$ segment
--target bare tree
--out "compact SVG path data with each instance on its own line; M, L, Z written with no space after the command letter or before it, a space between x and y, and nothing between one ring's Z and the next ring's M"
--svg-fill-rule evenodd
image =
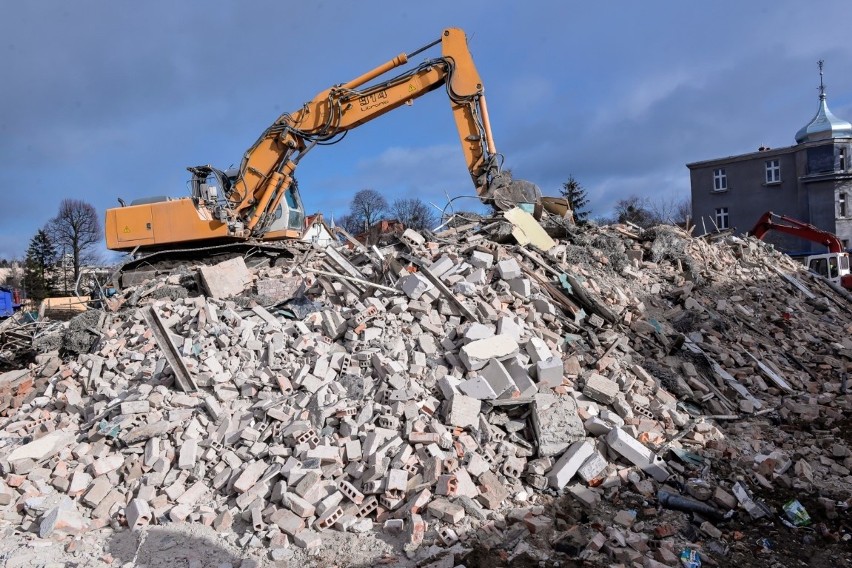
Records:
M691 216L691 202L689 198L684 198L670 197L668 198L660 198L654 201L649 205L649 209L653 218L656 223L663 223L677 225L682 225L687 223Z
M364 226L363 222L358 220L351 214L347 214L336 219L335 224L341 227L353 236L358 234L364 231Z
M371 189L363 189L356 193L350 205L350 209L349 214L352 218L353 227L357 224L359 227L358 233L365 231L382 218L388 210L388 204L384 197L376 191Z
M437 225L437 215L433 212L432 208L419 198L401 198L394 201L391 206L391 214L407 228L418 230L431 229Z
M57 216L50 220L46 228L58 253L64 256L69 256L73 269L73 281L76 282L79 276L81 267L86 264L96 263L100 258L95 247L103 240L103 233L99 218L93 206L85 201L73 199L64 199L61 203Z
M647 228L653 225L656 221L650 209L650 204L647 198L643 198L636 195L631 195L616 202L614 210L618 223L631 223L643 228Z

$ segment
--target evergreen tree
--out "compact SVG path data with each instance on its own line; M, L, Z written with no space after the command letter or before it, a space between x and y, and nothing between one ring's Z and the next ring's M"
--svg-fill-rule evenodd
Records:
M57 261L57 253L46 231L42 229L37 232L30 242L25 259L23 284L28 298L37 303L46 298L55 286L55 275L53 269Z
M576 223L581 225L586 223L590 212L586 207L589 202L586 191L578 181L570 174L568 181L563 184L561 192L562 196L567 199L573 212L574 218Z

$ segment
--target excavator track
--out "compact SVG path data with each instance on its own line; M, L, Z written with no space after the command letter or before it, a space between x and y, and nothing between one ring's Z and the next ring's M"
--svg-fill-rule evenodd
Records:
M215 264L239 256L245 257L247 264L252 264L251 259L261 259L272 264L282 261L289 261L309 250L312 245L300 241L288 240L267 242L263 241L248 240L207 246L164 250L148 253L141 257L132 259L120 265L112 275L113 286L118 290L141 284L152 278L172 271L182 265L190 266Z

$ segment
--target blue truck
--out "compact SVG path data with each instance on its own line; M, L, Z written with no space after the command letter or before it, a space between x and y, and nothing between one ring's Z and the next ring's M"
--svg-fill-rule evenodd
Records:
M4 318L12 316L19 307L20 309L20 302L19 293L15 290L5 287L0 287L0 318Z

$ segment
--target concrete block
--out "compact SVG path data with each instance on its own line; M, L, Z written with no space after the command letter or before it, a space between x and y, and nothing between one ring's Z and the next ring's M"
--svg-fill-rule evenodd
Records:
M419 273L412 273L400 279L397 286L400 289L412 300L417 300L427 292L435 287L426 277Z
M516 398L519 393L511 376L505 366L498 359L491 359L480 372L482 377L487 381L498 398Z
M292 537L293 536L300 531L304 529L305 523L304 519L300 517L291 511L286 509L279 509L270 516L270 522L273 523L284 532Z
M590 435L595 436L606 435L614 426L609 422L598 417L591 417L584 422L584 427Z
M346 459L351 462L360 460L362 455L361 450L361 440L357 439L347 441L344 447L346 452Z
M562 359L552 355L550 358L536 362L534 366L536 378L539 384L543 384L548 387L553 388L557 387L561 385L564 377L564 369Z
M532 418L539 444L538 449L539 455L544 457L557 455L561 453L576 441L585 439L586 433L582 422L577 413L577 402L571 397L540 393L535 395Z
M601 501L601 495L597 490L589 488L579 484L576 484L569 487L568 490L580 503L593 510L597 508Z
M407 471L400 469L390 469L386 476L386 491L399 491L403 493L407 490L408 473Z
M332 526L344 515L343 509L339 506L333 506L335 507L330 507L318 517L315 523L315 527L318 529L323 530Z
M533 364L550 359L554 355L547 345L545 341L537 337L532 337L525 343L524 348L527 353L530 357L530 360Z
M446 419L449 424L460 427L475 427L477 426L481 409L481 401L464 395L456 394L447 403Z
M425 244L426 240L421 234L414 230L409 228L404 231L402 235L403 240L407 242L411 245L417 246L421 246Z
M579 476L587 483L600 476L605 471L609 464L600 452L596 451L581 465L578 471Z
M490 470L490 464L479 454L474 452L470 456L466 468L469 474L475 477L477 477L483 473Z
M547 476L550 486L556 489L562 489L577 472L584 462L593 454L595 446L590 440L574 442L557 461L551 469Z
M109 473L116 470L124 464L124 455L113 453L94 461L91 466L93 476L98 477Z
M526 278L516 278L507 281L512 292L522 297L526 298L530 296L532 292L532 288L530 280Z
M227 298L240 294L251 281L252 276L241 256L210 266L203 266L199 268L201 280L210 297L217 298Z
M462 520L465 516L465 511L463 507L459 505L442 498L437 498L428 503L427 510L431 515L445 522L456 524Z
M478 375L463 381L458 385L458 390L465 395L478 400L489 400L496 399L497 395L488 381L482 375Z
M59 504L51 509L43 516L39 526L38 534L40 538L47 538L54 534L61 535L75 535L80 534L87 529L88 524L69 498L64 497Z
M465 467L461 467L454 471L453 474L458 482L457 485L456 493L458 497L465 497L474 498L478 496L480 492L467 471Z
M112 489L112 484L106 476L95 479L88 491L84 495L82 499L83 503L93 508L97 506Z
M446 254L444 254L437 260L432 263L428 268L429 271L437 277L441 278L456 265L456 262Z
M519 278L523 275L523 271L517 261L513 258L508 258L497 263L497 269L498 273L503 280L510 280Z
M322 482L322 474L316 470L308 470L295 485L294 491L299 496L305 498L310 494L313 494Z
M63 430L57 430L47 434L36 440L28 443L15 449L5 458L10 464L20 460L31 459L37 462L47 459L55 455L65 448L72 447L75 440L75 436L72 432L68 432Z
M501 316L497 322L497 334L510 336L515 342L520 342L521 336L523 332L522 326L517 323L515 317L505 316Z
M614 382L599 374L593 373L587 380L583 390L583 394L595 401L608 405L613 403L620 392L618 385Z
M476 322L474 322L466 329L462 337L464 342L467 343L493 337L495 334L493 326L486 325Z
M69 486L67 489L67 494L72 497L76 497L88 488L92 480L92 476L84 471L78 469L73 475ZM5 505L1 501L0 505Z
M121 414L127 415L131 414L135 414L148 413L150 410L150 403L145 400L125 402L120 405Z
M364 494L357 490L352 484L345 480L342 479L337 482L338 491L348 499L357 505L359 505L363 502L365 497Z
M538 391L538 387L533 381L526 369L521 363L518 357L508 358L502 363L508 372L518 392L518 398L532 398ZM505 392L502 398L507 398Z
M621 429L613 428L606 437L606 441L610 448L635 465L653 477L656 481L661 482L665 481L671 473L666 469L664 461L653 453L650 449Z
M128 528L132 530L148 524L152 518L152 512L147 502L137 498L131 500L129 504L125 507L125 516L128 524Z
M486 270L492 267L494 260L494 254L477 250L473 250L469 258L470 264L475 267Z
M181 446L179 454L178 465L178 469L192 469L196 464L198 453L198 445L197 440L193 439L185 441Z

